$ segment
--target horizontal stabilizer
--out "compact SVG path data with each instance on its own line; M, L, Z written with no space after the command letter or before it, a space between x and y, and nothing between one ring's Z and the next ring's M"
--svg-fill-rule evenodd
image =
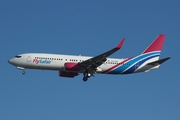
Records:
M149 65L153 65L154 66L159 65L168 60L169 59L171 58L169 57L159 60L149 63L147 64Z

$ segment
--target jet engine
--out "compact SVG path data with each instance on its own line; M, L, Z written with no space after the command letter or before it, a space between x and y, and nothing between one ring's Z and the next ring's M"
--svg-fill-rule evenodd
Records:
M66 62L64 65L65 70L72 71L80 71L81 69L81 67L77 64L79 63L70 62Z
M59 76L62 77L66 77L73 78L78 75L78 73L68 72L63 71L59 71Z

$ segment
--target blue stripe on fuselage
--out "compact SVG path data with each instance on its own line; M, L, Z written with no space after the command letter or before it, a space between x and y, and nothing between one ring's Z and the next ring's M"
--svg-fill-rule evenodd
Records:
M160 55L160 52L150 52L152 53L142 54L128 61L124 64L121 65L115 69L108 73L109 74L117 74L121 73L130 67L131 68L130 66L132 65L135 66L133 64L137 63L138 61L142 61L141 60L146 58L146 57L150 58L148 57L152 57Z
M134 65L124 72L121 74L125 74L132 73L140 66L145 62L148 60L158 56L160 55L153 55L155 56L151 56L140 61ZM137 67L135 66L138 65Z

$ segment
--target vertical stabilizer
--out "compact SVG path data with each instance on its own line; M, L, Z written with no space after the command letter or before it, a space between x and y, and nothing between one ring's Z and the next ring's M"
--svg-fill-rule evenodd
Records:
M161 52L165 37L165 35L164 34L160 34L149 46L141 53L144 54L146 53L158 51Z
M160 55L162 48L165 38L165 35L164 34L160 34L147 48L143 51L141 55L139 55L141 59L142 58L138 63L139 65L138 69L136 69L136 72L149 71L149 70L158 68L160 66L161 62L164 62L164 60L159 60Z

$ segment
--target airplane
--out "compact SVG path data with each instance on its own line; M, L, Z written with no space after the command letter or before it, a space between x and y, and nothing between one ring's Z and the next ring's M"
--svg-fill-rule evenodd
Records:
M87 81L90 77L97 73L100 74L115 74L113 75L122 74L129 74L143 72L147 72L151 70L159 68L161 64L169 59L170 59L170 57L162 58L164 59L159 59L165 37L165 34L160 34L141 54L133 57L121 59L117 58L107 58L111 55L120 49L121 49L124 42L125 38L122 39L118 45L114 48L108 51L94 57L86 56L81 56L57 54L37 53L27 53L18 55L13 58L8 60L9 63L17 67L18 69L23 70L21 74L26 74L25 69L31 69L48 70L52 70L59 71L59 76L62 77L73 78L78 75L82 73L83 73L83 81Z

